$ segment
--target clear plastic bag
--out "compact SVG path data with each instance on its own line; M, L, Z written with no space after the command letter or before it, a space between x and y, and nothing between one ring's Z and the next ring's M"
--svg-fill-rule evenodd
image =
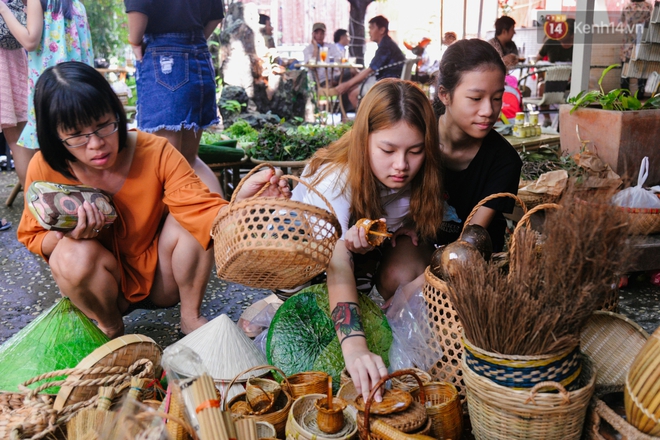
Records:
M660 209L660 199L651 191L644 189L643 185L648 177L649 161L648 157L644 157L641 164L637 184L636 186L627 188L614 195L612 199L612 203L618 206L632 208Z
M386 315L393 334L393 342L389 351L390 370L395 371L401 369L414 367L424 370L430 369L438 359L442 358L442 350L433 348L428 342L432 336L431 330L428 321L428 315L426 303L422 293L423 280L417 280L403 287L398 288L392 300Z

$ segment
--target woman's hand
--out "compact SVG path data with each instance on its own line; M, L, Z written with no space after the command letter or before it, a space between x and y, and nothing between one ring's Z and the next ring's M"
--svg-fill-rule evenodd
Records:
M92 239L97 238L101 230L105 224L105 215L99 211L97 207L86 201L78 208L78 223L74 229L65 234L62 232L56 232L57 239L61 239L66 236L66 237L74 239Z
M384 376L388 373L387 367L381 357L369 351L366 345L366 339L358 337L348 339L342 343L342 349L346 367L356 388L357 394L362 394L365 402L367 401L370 391L380 380ZM378 402L382 400L380 390L374 395L374 400Z
M274 171L270 169L265 169L253 175L245 181L235 199L236 201L240 201L252 197L260 191L266 183L270 183L269 187L259 196L264 197L282 197L291 198L291 191L287 180L280 177L284 174L279 168Z
M373 250L375 248L367 241L367 234L365 229L354 225L347 231L344 237L344 241L347 249L353 253L364 254ZM380 221L385 221L385 219L381 218Z
M415 228L404 225L398 229L393 234L391 238L392 247L396 247L396 237L403 235L410 237L411 241L412 241L413 245L418 246L418 236Z

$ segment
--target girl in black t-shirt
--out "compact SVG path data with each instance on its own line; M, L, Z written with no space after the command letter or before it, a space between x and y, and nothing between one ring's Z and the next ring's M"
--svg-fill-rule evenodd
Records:
M445 168L445 214L439 239L442 244L456 240L469 213L479 201L489 195L500 192L517 193L522 162L514 148L492 128L501 111L506 70L498 53L489 43L476 39L458 41L446 50L441 61L437 85L437 95L434 106L439 117L438 122L441 154ZM495 251L501 250L504 243L505 222L502 212L512 212L514 201L507 198L492 200L479 209L470 222L488 228Z

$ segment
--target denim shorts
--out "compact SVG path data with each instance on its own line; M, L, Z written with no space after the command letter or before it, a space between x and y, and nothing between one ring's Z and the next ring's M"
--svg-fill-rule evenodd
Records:
M202 31L180 33L147 34L144 39L146 46L143 59L136 63L137 105L137 120L139 129L146 132L153 132L163 129L174 131L185 129L199 130L219 123L215 94L215 74L207 44Z

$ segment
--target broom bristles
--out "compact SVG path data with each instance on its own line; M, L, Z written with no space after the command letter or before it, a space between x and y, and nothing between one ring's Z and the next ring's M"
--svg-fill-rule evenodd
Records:
M466 338L477 346L491 352L514 355L539 355L552 354L568 350L579 344L580 331L595 309L602 305L630 252L626 242L626 219L606 203L588 204L576 201L572 192L562 200L563 209L547 213L539 251L536 233L522 228L515 236L516 244L515 255L510 256L513 272L506 276L494 265L466 265L450 282L449 296L461 322Z

